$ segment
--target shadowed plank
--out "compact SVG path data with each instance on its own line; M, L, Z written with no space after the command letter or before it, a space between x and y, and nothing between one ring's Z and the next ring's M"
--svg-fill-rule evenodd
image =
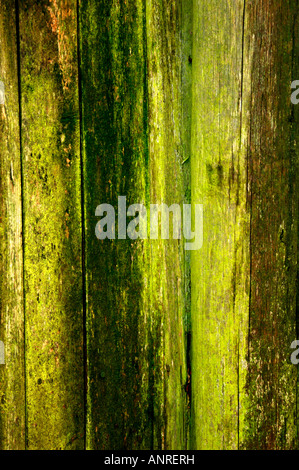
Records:
M127 205L146 202L148 186L147 116L145 36L144 22L145 14L143 0L129 0L125 2L109 0L98 1L90 0L80 4L82 99L82 125L83 129L86 248L87 332L88 405L87 410L87 449L129 449L150 448L152 439L151 404L153 398L149 385L151 351L148 345L148 325L150 321L146 308L149 298L149 276L145 240L97 240L95 233L95 228L100 219L95 216L95 210L101 203L109 203L118 211L118 196L127 196Z
M251 91L251 99L248 108L248 133L249 179L251 191L251 270L249 368L247 386L248 396L247 415L244 439L244 447L258 449L298 449L297 383L297 367L290 363L291 344L296 338L296 317L298 233L298 107L291 104L291 82L298 78L298 2L293 0L246 1L245 52L250 57L248 78L244 85Z
M179 121L174 129L172 111L178 120L180 114L179 87L180 75L179 56L174 57L179 37L178 27L179 9L171 2L146 3L139 0L121 1L81 2L80 14L81 36L81 52L86 238L88 398L87 448L110 449L133 449L183 447L185 438L184 431L185 393L182 386L186 379L183 321L183 281L181 249L177 241L170 244L140 240L96 240L95 227L98 221L94 214L96 207L102 203L109 203L117 210L118 196L127 196L127 206L134 203L157 203L166 195L166 184L172 184L177 177L177 183L165 200L180 203L183 197L180 170L180 150ZM156 151L154 144L158 127L163 132L161 147ZM154 99L156 76L162 77L161 87ZM164 107L159 108L159 99L167 101ZM162 35L154 47L151 40ZM173 93L171 84L172 78L176 85ZM160 64L159 59L165 56L165 63ZM167 65L167 57L171 52L172 56Z
M81 245L80 144L77 67L77 37L76 2L72 0L51 0L37 1L19 1L20 15L20 29L22 121L22 160L24 180L25 262L26 372L27 398L27 448L32 449L79 449L84 447L84 424L83 325L82 258Z
M25 387L24 364L24 329L22 227L21 178L19 111L16 14L14 3L0 0L0 80L5 86L5 104L0 104L0 340L4 342L5 352L5 365L0 365L0 450L20 450L25 448Z

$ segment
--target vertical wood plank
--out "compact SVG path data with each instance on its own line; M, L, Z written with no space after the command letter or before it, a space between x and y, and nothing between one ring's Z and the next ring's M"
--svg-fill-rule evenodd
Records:
M184 115L182 109L182 46L181 27L183 19L181 2L175 2L167 0L146 0L148 78L149 162L150 186L150 200L152 204L182 205L185 200L185 180L182 167L186 152L183 143L188 136L188 122L182 123ZM151 303L150 307L151 331L153 341L153 358L154 372L153 385L155 393L153 448L158 449L182 449L186 447L185 424L187 409L187 398L185 388L187 381L186 356L186 339L185 335L187 302L185 298L185 259L184 240L172 240L170 234L170 240L151 241Z
M81 449L84 444L84 408L82 270L80 146L77 56L77 29L76 2L72 0L19 1L20 27L22 122L22 159L24 182L25 257L26 380L27 392L27 449Z
M191 176L192 200L194 204L202 203L204 214L204 232L202 249L191 254L192 315L192 449L237 449L239 445L239 429L243 411L242 394L244 383L245 352L244 348L248 327L249 295L249 213L247 205L247 182L246 137L242 130L243 102L246 91L242 88L243 70L243 33L244 1L215 1L203 2L195 0L193 11L193 87Z
M146 311L149 279L148 262L144 240L97 240L94 229L100 218L94 217L97 206L104 203L111 204L118 212L118 196L127 196L127 205L146 202L148 186L147 115L145 30L144 22L145 16L143 0L129 0L123 3L117 0L89 1L80 2L82 104L82 116L84 160L84 175L86 242L86 258L88 393L87 412L87 449L135 449L150 448L152 440L152 418L151 403L154 398L149 387L150 351L148 344L148 325L150 321Z
M249 179L251 191L251 266L249 368L247 387L249 398L246 423L247 431L244 437L244 444L247 448L262 449L298 449L297 380L297 367L290 363L291 344L296 338L296 299L297 294L298 218L298 108L291 103L291 84L298 76L298 4L297 0L279 1L248 1L246 9L246 51L252 59L246 86L251 88L251 100L248 109L250 124L248 129Z
M179 29L180 7L173 2L147 2L132 0L123 3L116 0L81 2L80 13L81 37L81 55L86 239L87 335L88 371L88 448L123 449L185 447L184 419L186 400L184 388L186 377L184 327L183 270L184 260L181 247L176 241L169 244L147 240L96 240L95 227L98 220L94 215L96 207L102 203L109 203L117 210L118 196L127 196L127 204L144 203L149 210L149 203L169 202L182 203L183 193L180 160L181 151L180 121L181 105L179 89L181 79ZM172 185L175 179L176 184L167 197L167 181ZM161 133L161 148L155 143L159 128ZM171 84L174 80L174 91Z
M23 294L22 222L20 141L19 118L19 101L18 78L16 14L14 2L8 2L0 0L0 81L4 84L5 94L5 103L0 105L0 340L4 342L5 356L5 364L0 366L0 450L21 450L25 448L25 385L24 362L24 317Z
M290 83L298 77L298 0L177 1L169 0L19 0L16 5L0 0L0 80L5 84L5 104L0 104L0 336L5 346L5 365L0 365L0 449L83 449L117 449L231 449L298 449L298 370L290 362L290 346L298 333L298 148L298 108L290 103ZM127 203L165 204L202 203L204 207L204 246L191 254L184 250L184 240L117 240L105 240L95 238L95 208L105 202L118 209L118 196L127 196ZM192 302L190 315L190 267L192 279ZM191 409L190 444L188 432L190 405ZM18 84L18 58L21 74Z

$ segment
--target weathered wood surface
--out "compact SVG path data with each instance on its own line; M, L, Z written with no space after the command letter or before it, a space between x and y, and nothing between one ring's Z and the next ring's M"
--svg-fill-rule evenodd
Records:
M182 111L182 75L180 30L182 19L182 13L179 2L148 0L146 3L148 94L150 202L156 204L164 203L169 206L185 202L185 191L182 167L184 159L184 125ZM151 302L148 307L151 320L151 332L153 352L154 389L159 398L154 405L154 419L159 421L155 430L153 448L183 449L186 444L186 420L188 404L185 387L187 382L186 339L184 330L186 319L188 298L184 298L185 283L184 241L166 240L150 241L150 264Z
M0 252L0 339L4 342L5 354L5 365L0 365L0 449L22 449L25 445L25 385L24 352L24 317L23 294L23 255L22 232L21 169L19 111L18 62L17 20L14 2L8 2L0 0L0 81L4 84L5 92L5 103L0 105Z
M192 447L208 449L238 449L239 429L243 411L242 392L244 385L244 375L243 370L245 359L244 343L248 328L249 294L249 215L247 200L247 180L246 127L242 126L243 104L244 100L242 84L243 70L243 31L244 1L235 2L212 0L208 4L194 1L193 32L193 85L191 178L192 200L195 204L202 203L204 212L204 227L203 246L201 250L192 252L191 258L192 336Z
M298 79L298 0L209 0L40 0L0 1L0 79L5 85L6 103L0 107L0 340L5 343L6 364L0 366L0 449L298 449L298 368L290 363L291 345L298 335L297 267L298 253L298 109L290 102L292 80ZM107 203L118 209L118 196L126 196L127 207L133 203L156 204L204 204L204 239L200 251L184 251L184 240L117 239L113 240L98 240L95 234L97 205Z
M82 255L80 141L77 44L77 19L76 2L72 0L19 1L21 106L22 112L22 157L23 179L24 229L25 334L26 338L26 393L27 449L79 449L84 447L84 395Z
M186 402L183 386L186 379L185 343L183 322L184 308L182 249L176 242L151 242L147 240L96 240L95 235L95 208L102 203L108 203L117 209L119 196L127 196L127 206L135 203L166 202L170 200L181 202L183 189L180 173L181 138L180 131L180 95L181 71L179 59L174 50L180 47L179 27L180 11L174 3L167 9L167 2L147 2L131 0L124 3L108 0L82 2L80 10L80 24L82 104L82 136L84 160L84 201L86 236L87 345L88 382L87 441L88 448L118 448L122 449L163 448L184 448L186 444L184 419ZM178 178L177 187L168 189L174 178Z
M250 256L251 275L249 331L249 364L246 388L249 401L247 408L247 428L243 443L246 448L263 449L298 449L298 422L297 369L290 361L290 345L297 336L296 323L298 312L296 306L297 288L298 226L298 108L290 103L290 85L298 74L298 0L260 1L246 3L245 54L251 61L244 87L250 90L250 100L247 107L248 131L248 168L251 205Z
M118 196L127 196L127 205L145 202L147 186L147 172L146 113L147 105L145 75L146 71L146 50L144 46L144 6L142 1L129 1L125 3L109 0L100 2L94 1L80 2L80 43L81 65L83 168L84 174L84 205L86 236L87 352L88 389L87 396L87 447L91 449L119 448L118 449L150 447L152 435L149 382L150 370L144 368L152 351L147 350L148 338L147 319L144 305L146 301L144 272L148 268L144 241L118 240L98 240L95 236L95 227L99 219L95 217L96 207L103 203L110 204L118 211Z

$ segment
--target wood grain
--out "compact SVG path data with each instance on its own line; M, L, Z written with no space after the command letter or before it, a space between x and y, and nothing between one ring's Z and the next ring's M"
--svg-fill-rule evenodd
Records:
M0 256L0 340L4 342L5 356L5 364L0 366L0 450L16 450L23 449L25 445L25 379L24 356L24 315L23 292L23 254L22 231L22 209L21 192L22 188L21 167L20 140L19 101L17 46L17 21L14 1L10 3L0 0L0 79L3 83L5 88L5 104L0 104Z
M25 279L26 367L27 445L28 449L79 449L84 447L84 388L82 256L80 148L76 2L72 0L34 1L20 1L20 39L22 130L22 162L24 181L23 195L24 207Z

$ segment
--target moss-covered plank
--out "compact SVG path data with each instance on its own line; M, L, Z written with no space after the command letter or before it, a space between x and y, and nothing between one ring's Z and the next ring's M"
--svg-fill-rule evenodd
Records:
M118 196L127 196L127 206L136 203L145 203L148 181L146 65L145 31L145 11L143 0L129 0L123 3L117 0L89 1L80 2L80 27L82 95L82 133L84 164L84 199L86 238L87 341L87 362L88 384L87 407L87 449L129 449L150 448L152 440L151 403L154 398L149 387L150 349L148 345L148 319L145 305L150 302L148 295L149 272L144 240L118 239L118 225L115 240L98 240L95 234L95 228L100 219L94 215L98 205L105 203L115 207L117 223Z
M181 2L153 0L147 0L146 9L148 76L149 167L150 183L150 200L152 204L166 203L169 207L174 204L182 205L186 200L185 190L187 177L183 175L183 163L186 159L188 144L188 128L190 121L182 122L187 113L186 107L183 114L182 93L182 73L188 81L188 76L182 64L183 53L181 32L182 22L188 20L183 14ZM187 340L185 336L188 294L185 299L185 259L184 240L173 240L170 233L170 240L151 241L150 267L151 271L151 302L150 307L151 333L153 340L153 361L154 373L153 384L155 395L153 414L154 424L153 447L157 449L183 449L186 445L186 422L188 401L186 391L187 383L186 350ZM187 101L189 97L186 83L185 93ZM184 37L184 44L187 48L187 42Z
M147 240L119 240L117 228L115 240L96 240L95 227L99 219L95 215L96 206L108 202L118 211L118 196L127 196L127 205L135 203L159 203L164 196L164 202L181 203L183 195L180 171L180 79L179 34L180 8L173 2L145 2L141 0L122 2L110 0L101 2L81 2L80 14L83 134L86 247L88 412L87 421L87 448L134 449L180 447L185 446L184 417L186 400L184 388L186 373L184 354L182 251L177 241L170 244ZM167 182L172 185L176 178L178 183L167 193ZM161 133L160 144L154 143L159 129ZM167 104L159 106L164 99Z
M84 384L83 361L83 314L81 208L80 147L79 105L78 94L77 27L76 4L75 0L47 0L41 1L28 0L19 2L22 127L22 161L24 184L25 290L27 449L81 449L84 445Z
M243 129L242 118L244 111L243 66L243 34L244 2L240 0L234 2L214 0L207 2L195 0L193 7L193 54L192 59L193 77L191 180L192 204L203 204L203 244L202 249L191 253L192 336L192 418L191 447L198 449L237 449L239 445L239 430L244 410L242 391L244 387L245 350L249 304L249 213L247 205L247 189L246 134Z
M291 346L297 335L296 326L296 314L298 235L298 108L291 103L291 82L298 78L298 2L294 0L282 1L246 1L245 51L250 58L248 80L243 84L251 90L251 100L248 107L249 120L248 131L249 178L251 205L251 264L249 370L247 383L248 401L244 446L251 449L298 449L297 383L297 367L290 362Z
M25 448L25 385L24 362L24 320L23 297L23 266L22 243L21 163L20 152L19 107L16 12L14 2L0 0L0 79L1 83L0 120L0 341L4 342L5 364L0 364L0 450L21 450Z

